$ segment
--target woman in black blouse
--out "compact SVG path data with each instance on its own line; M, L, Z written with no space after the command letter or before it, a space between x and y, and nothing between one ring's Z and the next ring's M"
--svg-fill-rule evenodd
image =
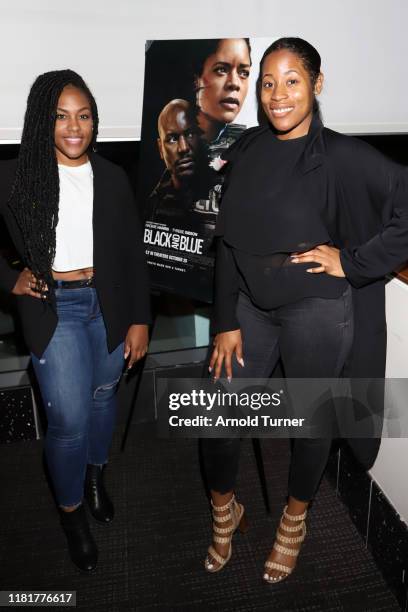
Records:
M210 367L215 379L220 377L223 365L228 377L260 378L270 376L280 357L286 377L334 378L346 374L355 377L384 377L385 359L384 275L408 258L408 183L406 171L364 143L323 128L316 99L323 85L319 54L309 43L298 38L284 38L273 43L265 52L260 65L258 94L267 125L248 130L225 155L226 182L217 228L219 239L216 272L215 314L213 328L216 333ZM331 439L295 439L290 468L288 498L271 552L265 564L264 579L268 582L279 582L293 571L306 531L305 520L309 503L315 495L329 455ZM222 569L231 556L231 537L236 528L244 526L244 507L236 501L233 493L238 466L239 440L205 439L203 443L203 457L213 505L214 535L205 563L210 573ZM368 466L378 447L360 444L360 458Z

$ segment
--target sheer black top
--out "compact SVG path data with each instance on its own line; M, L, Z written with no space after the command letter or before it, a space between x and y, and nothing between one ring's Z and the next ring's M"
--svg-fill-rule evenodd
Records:
M318 193L315 198L310 196L310 189L305 188L306 177L301 172L300 163L308 136L290 140L279 140L270 128L256 128L252 136L248 132L245 139L237 141L223 156L227 161L225 186L216 233L219 237L216 267L216 300L213 330L217 332L239 328L235 313L238 290L245 292L259 308L272 309L308 297L335 298L346 289L347 280L323 274L311 274L305 271L316 264L291 264L290 253L307 251L319 244L333 244L322 218L326 202L325 193Z

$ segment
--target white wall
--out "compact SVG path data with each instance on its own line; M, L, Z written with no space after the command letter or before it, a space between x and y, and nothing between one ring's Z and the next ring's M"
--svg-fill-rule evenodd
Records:
M404 521L408 524L408 486L407 481L408 459L408 438L386 438L382 440L379 454L371 473L373 477ZM393 279L386 287L386 305L388 336L386 377L391 378L408 378L408 285L398 279ZM401 398L401 405L397 408L404 414L408 409L408 397Z
M404 0L293 0L287 3L276 0L236 0L232 3L215 0L117 0L113 1L93 0L57 3L53 0L3 0L0 4L0 50L1 86L0 141L14 141L20 136L26 98L30 84L39 73L49 70L70 67L82 74L97 97L101 118L101 137L118 139L139 138L142 109L144 69L144 44L146 39L242 36L274 38L285 35L299 35L311 41L320 51L326 76L326 90L322 97L326 125L345 132L408 132L406 60L408 56L408 38L404 31L408 22L408 2Z

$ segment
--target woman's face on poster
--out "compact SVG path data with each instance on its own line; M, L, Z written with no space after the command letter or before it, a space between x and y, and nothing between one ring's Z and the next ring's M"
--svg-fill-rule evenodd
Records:
M250 72L250 58L248 46L244 39L221 39L216 51L205 60L202 73L197 79L197 104L201 112L214 121L221 123L231 123L240 111L248 90L248 80Z

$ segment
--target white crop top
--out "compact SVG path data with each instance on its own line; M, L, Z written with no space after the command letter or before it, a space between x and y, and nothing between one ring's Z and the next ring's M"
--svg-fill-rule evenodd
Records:
M58 272L63 272L85 268L93 267L93 226L92 222L93 204L93 178L92 167L89 161L86 163L75 167L58 164L60 186L58 223L56 229L56 252L52 268Z

